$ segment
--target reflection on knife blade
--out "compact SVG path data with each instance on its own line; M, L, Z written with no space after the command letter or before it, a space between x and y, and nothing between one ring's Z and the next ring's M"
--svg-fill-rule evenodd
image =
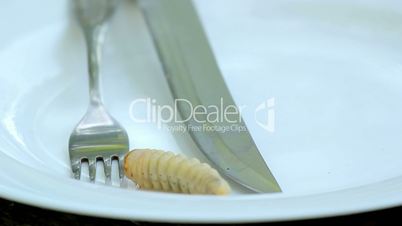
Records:
M179 102L178 109L182 117L192 114L193 108L189 107L189 103L193 106L220 106L229 107L235 105L223 79L208 42L199 19L191 1L187 0L139 0L150 30L170 88L174 98L185 100ZM246 187L258 192L279 192L281 189L260 154L247 129L237 130L218 131L213 129L188 130L199 148L216 167L224 174ZM207 115L199 114L197 118L191 118L186 121L187 127L198 128L246 128L239 111L232 109L229 120L211 120Z

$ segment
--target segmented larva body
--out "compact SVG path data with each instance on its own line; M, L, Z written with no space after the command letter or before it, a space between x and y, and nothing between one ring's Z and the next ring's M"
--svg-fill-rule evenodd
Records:
M124 163L124 170L127 177L137 183L140 189L153 190L172 192L176 192L192 194L206 194L225 195L230 193L230 188L227 182L221 177L217 171L205 163L200 163L200 161L194 158L190 159L187 158L182 155L158 150L144 149L138 149L130 152L125 156Z

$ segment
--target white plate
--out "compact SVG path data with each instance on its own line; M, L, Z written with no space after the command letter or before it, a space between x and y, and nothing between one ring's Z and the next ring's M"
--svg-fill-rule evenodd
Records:
M244 118L262 153L283 189L282 194L249 194L234 185L234 194L227 197L193 196L136 191L80 182L70 178L67 147L69 133L84 113L88 99L83 40L79 29L71 22L67 13L67 1L37 1L2 1L0 9L0 166L0 197L37 206L74 213L111 218L174 222L242 222L273 221L312 218L353 213L402 205L402 175L402 88L402 9L400 1L269 1L221 0L197 1L197 6L226 80L237 103L255 106L269 98L275 98L275 132L267 132L255 123L253 112L244 112ZM128 130L132 147L150 147L171 150L202 158L188 135L160 130L153 124L137 124L130 121L129 106L134 98L149 97L156 98L159 104L172 102L159 64L141 15L131 3L126 3L114 20L105 51L103 85L105 102L110 111Z

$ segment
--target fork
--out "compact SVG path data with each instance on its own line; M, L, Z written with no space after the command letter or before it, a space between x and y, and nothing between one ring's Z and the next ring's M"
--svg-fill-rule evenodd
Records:
M80 179L81 175L81 166L84 161L88 161L90 182L94 182L96 177L96 168L97 162L103 161L106 183L112 182L112 161L117 159L120 183L123 178L123 165L122 161L129 148L129 142L126 130L108 113L102 102L99 86L99 81L101 53L107 27L107 23L113 14L117 5L117 1L113 0L74 0L75 13L83 32L86 42L88 58L89 88L90 99L89 106L86 113L74 129L70 136L69 143L69 153L72 171L74 178Z

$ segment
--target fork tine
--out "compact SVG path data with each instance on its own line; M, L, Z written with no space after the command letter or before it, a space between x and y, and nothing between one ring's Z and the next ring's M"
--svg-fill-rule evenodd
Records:
M104 161L104 168L106 181L110 181L111 179L112 163L112 159L110 158L105 158Z
M88 159L89 171L89 173L90 181L93 182L95 181L96 173L96 159Z
M75 179L79 180L81 175L81 162L79 161L76 162L72 164L72 169L73 175Z
M118 160L119 176L120 180L122 180L124 176L124 157L120 156L116 158Z

